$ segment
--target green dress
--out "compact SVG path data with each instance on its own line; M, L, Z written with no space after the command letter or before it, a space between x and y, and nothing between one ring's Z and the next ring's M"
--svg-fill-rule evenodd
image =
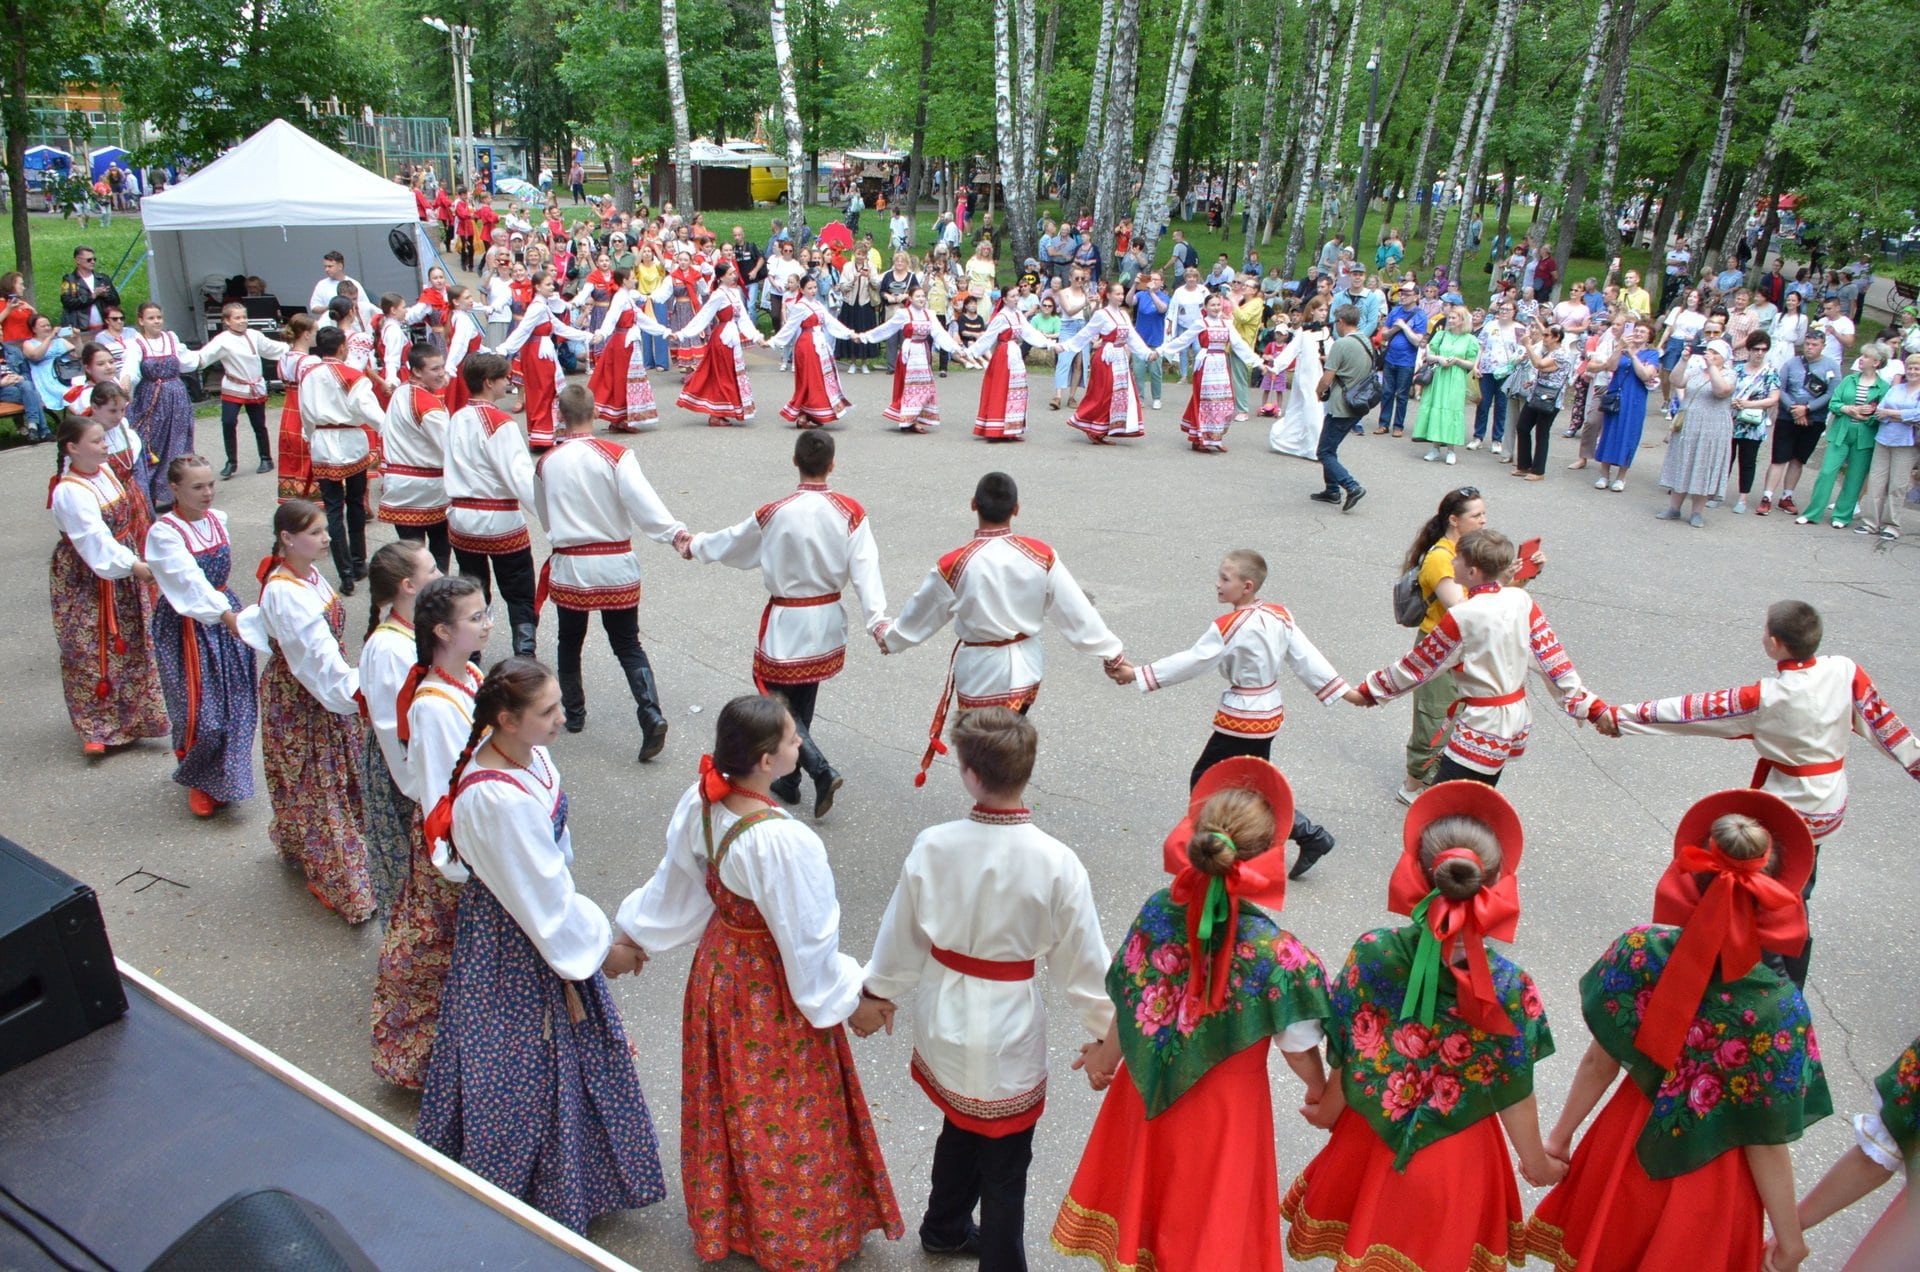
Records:
M1466 393L1473 363L1481 352L1478 340L1469 334L1444 331L1429 342L1426 356L1466 359L1466 367L1435 366L1432 382L1424 388L1414 428L1414 437L1436 446L1461 446L1466 442Z

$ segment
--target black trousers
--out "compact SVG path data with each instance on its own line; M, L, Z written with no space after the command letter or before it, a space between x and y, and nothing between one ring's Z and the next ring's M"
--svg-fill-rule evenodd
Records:
M455 548L454 553L460 576L477 579L485 597L491 604L496 581L506 605L511 626L514 653L530 656L534 655L534 634L538 616L533 604L536 590L536 573L530 548L522 548L507 554L493 555Z
M317 483L321 495L331 544L330 548L337 575L342 583L365 574L367 561L366 536L366 510L367 476L362 472L342 480L319 479Z
M270 439L267 429L265 403L238 403L222 399L221 408L222 433L226 459L229 464L237 464L237 428L239 415L244 410L251 426L259 460L266 461L272 459Z
M1544 475L1555 412L1551 407L1538 407L1528 402L1520 412L1515 427L1515 460L1517 468L1538 475Z
M1733 442L1734 452L1734 461L1738 474L1738 495L1742 497L1751 492L1754 482L1760 448L1764 439L1735 438Z
M938 1247L955 1247L967 1238L975 1206L979 1207L978 1240L981 1272L1024 1272L1027 1267L1024 1246L1024 1207L1034 1128L997 1138L962 1129L947 1118L935 1147L930 1198L919 1232L924 1243Z
M563 693L564 704L569 713L584 711L585 701L581 678L581 656L593 611L557 607L558 645L556 669ZM609 646L631 686L635 684L637 672L650 670L650 662L638 636L638 605L629 608L598 611ZM641 705L640 694L635 690L636 706Z
M436 564L444 575L448 570L451 560L448 526L446 520L428 525L413 525L403 524L395 526L399 539L425 542Z
M1475 781L1491 786L1497 786L1502 774L1498 772L1490 774L1466 767L1443 752L1436 767L1434 779L1434 783L1457 780Z
M1220 761L1237 756L1252 756L1270 760L1272 737L1259 738L1225 734L1216 730L1210 736L1207 744L1190 773L1190 790L1194 788L1207 770ZM1323 828L1313 823L1296 805L1288 838L1302 844L1326 833Z

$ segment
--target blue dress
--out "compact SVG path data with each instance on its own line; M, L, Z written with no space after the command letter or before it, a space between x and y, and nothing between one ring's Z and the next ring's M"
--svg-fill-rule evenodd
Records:
M427 1071L416 1134L421 1140L578 1233L600 1214L660 1202L666 1193L656 1139L622 1023L601 972L576 983L563 981L476 873L461 891L452 960L440 998L440 1020ZM561 792L551 814L557 843L566 826L567 798ZM572 984L585 1011L585 1020L571 1024L564 992ZM478 781L514 779L485 769L464 778L461 790Z
M139 356L140 379L134 388L127 417L143 441L136 463L135 479L153 508L159 510L172 505L171 491L165 476L172 459L192 452L194 445L193 403L181 378L182 369L196 369L198 358L183 359L177 356L143 356L143 338L136 338L128 344L128 357Z
M1649 390L1639 377L1626 367L1627 355L1621 352L1614 364L1607 392L1619 391L1621 403L1620 412L1604 414L1601 436L1594 457L1596 463L1622 468L1631 466L1639 448L1645 423ZM1657 366L1659 355L1651 349L1642 349L1635 357L1639 362Z
M256 658L253 649L222 625L189 621L163 600L154 606L151 622L152 648L171 722L174 751L179 762L172 780L224 804L247 800L254 794L252 751L258 718ZM218 543L192 554L210 585L224 595L237 613L243 607L228 585L232 560L231 546L223 529ZM186 641L192 641L198 664L191 666Z

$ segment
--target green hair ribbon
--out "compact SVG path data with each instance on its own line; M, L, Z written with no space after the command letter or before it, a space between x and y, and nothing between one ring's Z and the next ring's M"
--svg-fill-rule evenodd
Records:
M1433 1024L1437 1006L1437 995L1442 968L1441 941L1427 921L1428 909L1441 894L1436 887L1412 909L1410 917L1419 928L1418 942L1413 958L1406 995L1400 1016L1402 1020L1417 1016L1420 1022L1430 1028Z

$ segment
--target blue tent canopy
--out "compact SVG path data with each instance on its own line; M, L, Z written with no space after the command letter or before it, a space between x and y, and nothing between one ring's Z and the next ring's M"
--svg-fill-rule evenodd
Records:
M104 176L108 167L118 163L124 172L128 167L129 152L117 146L109 146L94 150L89 153L91 179L98 180Z
M56 170L69 173L72 166L72 155L50 146L41 145L26 149L24 156L24 165L26 169L43 171Z

